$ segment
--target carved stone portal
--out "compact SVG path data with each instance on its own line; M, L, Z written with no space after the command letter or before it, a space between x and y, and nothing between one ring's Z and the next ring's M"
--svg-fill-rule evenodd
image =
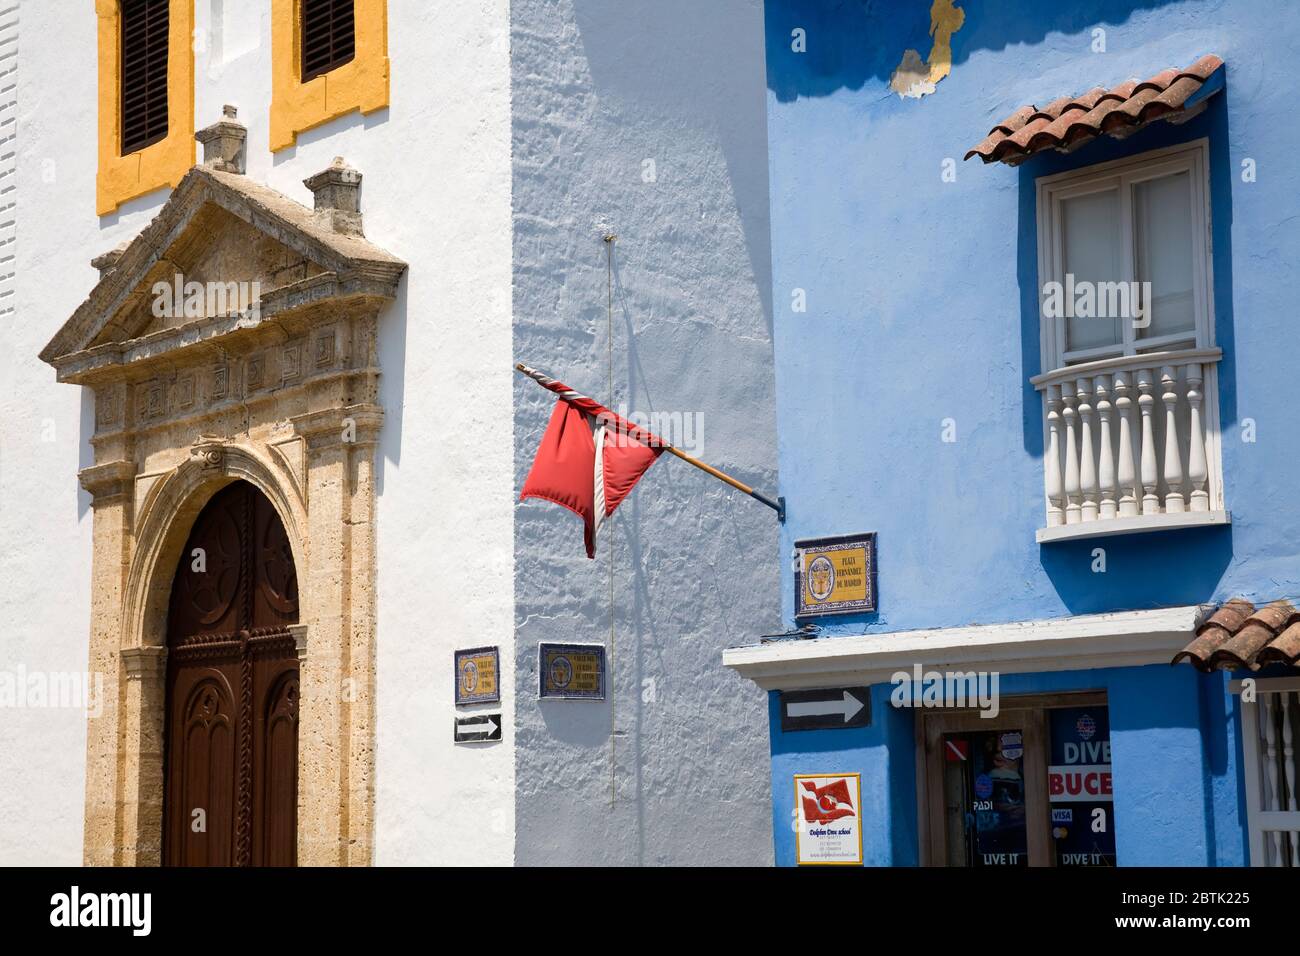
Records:
M102 277L41 354L62 380L94 390L94 464L79 473L94 500L90 667L104 675L104 713L88 721L84 857L88 865L149 865L161 862L166 604L182 548L197 514L214 493L235 479L251 482L270 500L284 525L299 575L301 616L294 630L301 662L297 858L304 865L368 864L371 858L373 807L374 566L373 483L374 447L384 414L377 400L376 330L379 312L394 298L405 264L364 239L357 197L361 176L339 160L306 183L317 191L315 211L242 175L242 130L229 110L219 125L197 135L220 146L186 175L157 216L121 253L99 259Z

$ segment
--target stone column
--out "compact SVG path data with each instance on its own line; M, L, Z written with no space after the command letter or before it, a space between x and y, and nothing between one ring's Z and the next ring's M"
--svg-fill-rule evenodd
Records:
M122 759L121 866L160 866L162 861L164 731L166 686L165 682L167 649L164 645L125 648L120 653L123 680L121 703Z
M93 545L89 648L89 672L103 675L103 697L101 714L87 721L85 815L83 860L86 866L122 865L122 783L118 774L120 750L124 745L121 709L124 697L120 657L123 602L129 570L135 465L128 460L114 460L87 467L78 474L82 485L93 497Z
M352 414L360 419L351 453L352 477L349 554L351 572L346 579L351 607L350 652L350 670L356 684L347 715L350 731L347 786L348 814L351 838L346 845L348 865L370 865L373 859L374 751L376 605L375 598L377 570L375 547L374 502L374 456L383 410L352 409Z
M303 621L311 635L310 653L301 641L298 801L298 861L300 865L367 865L371 862L374 747L373 743L374 607L373 453L383 410L374 404L363 404L308 413L291 420L307 446L308 568L299 577Z

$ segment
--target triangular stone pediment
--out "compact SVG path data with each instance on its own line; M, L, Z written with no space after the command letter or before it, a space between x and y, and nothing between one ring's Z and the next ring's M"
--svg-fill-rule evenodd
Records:
M241 174L197 165L185 176L153 221L120 252L82 303L41 353L41 359L55 366L61 380L70 381L141 361L155 362L197 344L237 333L242 327L322 304L357 297L392 299L406 264L358 235L340 233L302 204Z
M248 311L266 293L331 271L328 265L259 230L211 202L199 209L185 232L148 270L110 321L105 323L87 347L123 342L182 325L200 318Z

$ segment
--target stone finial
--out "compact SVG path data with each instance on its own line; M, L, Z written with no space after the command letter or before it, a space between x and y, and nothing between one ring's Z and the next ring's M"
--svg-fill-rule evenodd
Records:
M195 138L203 147L203 165L222 171L241 174L245 173L245 150L247 134L247 128L235 119L238 111L234 105L223 105L223 115L221 120L195 133Z
M128 246L128 242L124 241L116 247L92 259L90 264L98 270L101 279L115 268Z
M363 174L345 163L343 157L335 157L330 166L302 181L314 195L314 218L317 223L338 233L359 236L363 235L359 193Z

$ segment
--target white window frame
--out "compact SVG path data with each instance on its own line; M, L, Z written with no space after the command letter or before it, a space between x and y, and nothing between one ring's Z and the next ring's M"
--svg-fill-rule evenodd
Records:
M1202 138L1185 144L1151 151L1135 156L1036 179L1041 367L1043 373L1096 359L1214 346L1214 324L1208 138ZM1065 283L1061 245L1061 200L1118 187L1121 212L1121 274L1116 281L1131 282L1135 278L1134 218L1132 208L1132 188L1135 183L1187 171L1191 189L1192 253L1195 330L1147 339L1138 339L1132 321L1121 321L1123 341L1118 345L1066 351L1066 318L1045 316L1045 287L1050 281Z
M1202 405L1209 511L1146 514L1040 528L1035 534L1039 543L1183 527L1230 524L1230 515L1226 508L1226 477L1223 470L1217 369L1222 353L1215 345L1212 256L1213 252L1209 173L1209 139L1204 137L1190 142L1036 179L1040 352L1040 373L1030 380L1042 392L1053 382L1065 383L1114 370L1146 368L1156 371L1170 365L1178 370L1191 363L1200 363L1203 372ZM1046 318L1044 286L1050 281L1064 282L1059 233L1059 199L1092 191L1117 182L1133 183L1186 170L1193 196L1191 205L1195 338L1189 331L1143 341L1135 338L1129 321L1123 345L1069 353L1070 363L1066 364L1065 318ZM1132 281L1134 270L1133 228L1130 224L1121 257L1126 273L1119 279ZM1049 420L1045 403L1043 419L1043 449L1050 447ZM1121 189L1121 202L1131 207L1131 190ZM1131 208L1122 213L1132 222Z
M1273 807L1265 757L1261 752L1260 714L1261 698L1265 695L1300 695L1300 678L1254 678L1254 700L1240 700L1242 717L1240 729L1246 795L1248 837L1250 850L1250 865L1254 867L1283 867L1285 863L1279 856L1274 834L1291 833L1291 862L1300 861L1300 852L1295 841L1300 841L1300 811ZM1241 695L1244 683L1239 679L1230 682L1230 693ZM1277 749L1281 751L1286 741L1277 740ZM1300 707L1300 696L1296 696L1296 704Z

